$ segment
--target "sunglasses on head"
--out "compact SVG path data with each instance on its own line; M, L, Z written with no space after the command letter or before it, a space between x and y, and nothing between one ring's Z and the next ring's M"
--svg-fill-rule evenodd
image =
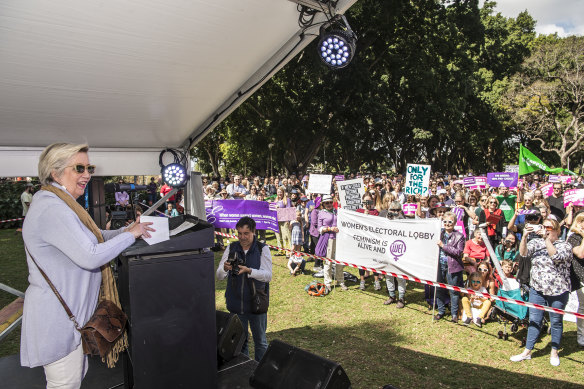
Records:
M75 172L79 174L83 174L84 173L86 169L89 174L94 174L95 170L96 167L93 165L88 165L86 166L82 164L76 164L71 166L75 171Z

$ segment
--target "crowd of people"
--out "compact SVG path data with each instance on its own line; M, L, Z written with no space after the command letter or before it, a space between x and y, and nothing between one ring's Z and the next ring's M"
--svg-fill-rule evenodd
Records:
M564 205L563 191L574 188L584 189L583 177L573 177L570 183L553 182L553 194L547 196L542 191L548 183L547 176L537 174L525 175L516 188L486 186L471 189L463 184L463 177L433 173L428 196L406 195L402 190L406 178L401 175L374 174L362 176L365 191L359 212L391 219L422 218L439 218L442 222L442 233L436 244L440 247L438 281L496 295L501 287L501 275L497 272L492 256L498 259L505 277L521 284L527 301L564 309L571 291L577 291L579 303L578 313L584 313L584 207L572 204ZM244 199L274 202L280 208L296 207L296 219L289 221L280 221L276 238L278 247L294 250L278 252L288 257L288 268L292 277L306 272L306 261L299 252L335 259L336 251L336 211L341 205L336 183L333 178L330 194L316 195L308 191L309 177L244 177L236 176L221 179L203 178L205 199ZM490 320L495 300L439 288L436 294L437 312L435 320L444 319L449 309L452 322L481 327ZM543 310L530 309L525 352L510 358L514 362L529 359L542 327ZM326 261L315 260L312 271L324 273L325 293L329 293L336 280L342 291L347 289L343 276L343 266ZM385 276L388 297L384 305L396 304L399 309L405 306L406 280ZM563 330L562 314L549 313L552 342L550 364L559 365L558 351ZM372 279L374 290L382 290L382 276L360 270L360 289L366 289L368 277ZM584 320L577 319L577 339L579 346L584 347ZM488 239L493 251L488 250L478 226L485 225ZM416 204L415 213L404 213L404 204ZM432 302L432 290L427 288L425 297ZM265 232L260 236L258 231L257 239L265 243ZM359 177L353 174L345 179Z

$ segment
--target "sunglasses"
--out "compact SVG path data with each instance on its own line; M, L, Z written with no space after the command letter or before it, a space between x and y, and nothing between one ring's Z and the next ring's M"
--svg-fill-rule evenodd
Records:
M481 198L480 201L483 202L487 200L487 198Z
M488 269L483 268L479 268L478 271L483 272L488 272Z
M442 222L446 225L450 225L454 224L454 222L449 220L446 220Z
M498 203L494 201L490 201L489 204L496 204Z
M481 281L473 280L470 282L473 284L481 284Z
M71 166L75 171L75 172L79 174L83 174L85 171L86 169L89 174L94 174L96 167L93 165L88 165L86 166L82 164L76 164Z
M554 227L552 226L545 226L544 224L543 228L544 227L546 231L553 231L554 229Z
M401 209L390 209L391 212L397 212L401 211Z

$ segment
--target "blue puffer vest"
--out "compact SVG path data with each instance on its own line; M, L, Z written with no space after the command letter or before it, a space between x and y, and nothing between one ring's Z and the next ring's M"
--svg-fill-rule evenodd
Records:
M269 296L269 283L261 282L248 277L248 274L239 275L235 277L229 274L225 293L226 301L226 305L229 312L240 314L247 314L251 313L252 286L250 282L254 282L257 290L265 290ZM255 239L246 255L238 241L230 243L230 256L237 251L240 258L243 258L247 267L254 269L259 269L261 264L261 253L265 245Z

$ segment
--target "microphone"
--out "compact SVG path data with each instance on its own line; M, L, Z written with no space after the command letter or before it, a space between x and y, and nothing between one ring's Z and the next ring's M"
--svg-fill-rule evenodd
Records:
M128 192L139 191L147 190L148 187L145 185L125 184L109 183L105 185L105 192L110 193L126 191Z

